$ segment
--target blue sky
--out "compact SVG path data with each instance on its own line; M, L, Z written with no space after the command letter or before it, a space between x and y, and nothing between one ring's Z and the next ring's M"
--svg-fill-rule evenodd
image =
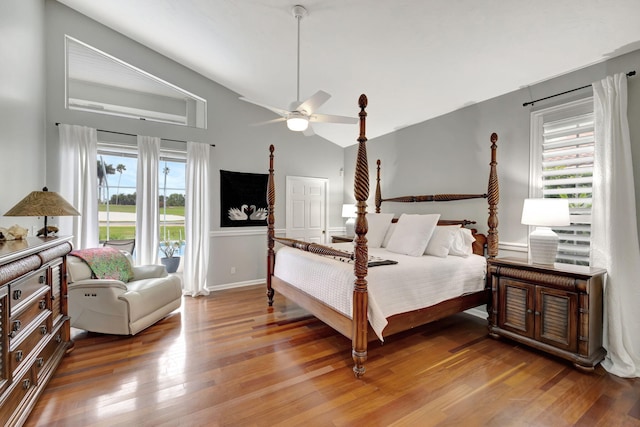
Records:
M137 165L137 159L110 155L99 155L98 158L102 157L105 163L113 165L114 169L120 164L124 165L125 169L122 175L117 172L113 175L108 175L109 194L112 195L118 193L118 181L120 180L119 194L130 194L135 192ZM184 194L185 178L185 163L172 162L168 161L161 161L159 167L159 183L161 194L164 186L164 175L162 171L166 165L170 170L166 177L167 191L167 195L175 193Z

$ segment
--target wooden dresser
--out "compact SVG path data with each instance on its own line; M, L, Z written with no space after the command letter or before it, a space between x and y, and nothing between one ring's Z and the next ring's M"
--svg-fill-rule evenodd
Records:
M495 338L502 336L506 337L573 362L574 366L582 370L591 371L604 357L606 353L602 345L603 321L603 281L606 270L602 269L561 264L547 265L529 264L526 259L510 258L497 258L489 260L489 275L492 291L492 306L489 318L490 335Z
M69 237L51 237L47 238L31 237L24 240L0 242L0 425L22 425L65 354L72 350L67 302L66 255L72 248Z

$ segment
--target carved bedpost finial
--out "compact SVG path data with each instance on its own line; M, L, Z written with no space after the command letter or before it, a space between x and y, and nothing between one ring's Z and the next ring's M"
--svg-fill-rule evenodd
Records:
M267 219L268 227L267 237L268 241L267 272L267 294L269 307L273 305L274 290L272 289L271 282L274 271L275 258L274 245L274 219L275 197L274 168L274 146L272 143L269 148L269 173L267 187L267 193L268 215Z
M488 197L489 211L488 226L489 228L487 237L488 243L488 256L491 258L495 258L498 254L498 245L499 241L498 230L498 216L499 190L499 186L497 174L497 162L496 157L498 136L496 133L492 133L490 138L491 142L491 156L490 171L488 187Z

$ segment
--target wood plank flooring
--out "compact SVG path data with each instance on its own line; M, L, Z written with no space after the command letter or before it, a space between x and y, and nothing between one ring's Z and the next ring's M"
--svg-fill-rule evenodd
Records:
M64 360L27 421L28 426L437 426L477 425L506 426L640 426L640 379L620 379L598 367L592 375L576 371L569 363L504 340L493 340L487 336L486 321L463 313L390 338L384 345L370 344L366 376L356 380L351 370L351 342L279 295L271 309L267 306L264 286L214 292L209 297L185 298L181 309L136 336L126 337L94 334L72 329L76 347Z

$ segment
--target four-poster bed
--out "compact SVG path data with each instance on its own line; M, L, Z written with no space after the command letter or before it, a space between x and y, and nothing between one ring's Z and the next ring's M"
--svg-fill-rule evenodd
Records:
M486 198L489 206L488 231L486 236L473 230L473 254L468 259L453 257L440 258L428 256L410 257L394 254L393 259L401 259L398 265L418 264L414 259L422 259L438 264L472 265L463 268L474 272L471 280L464 276L457 278L457 270L448 270L447 277L451 277L453 282L461 284L458 295L441 295L435 304L411 308L391 315L382 320L375 320L376 312L383 312L384 299L388 297L388 292L381 297L368 292L380 287L375 280L384 280L385 274L399 274L399 270L383 271L397 265L378 267L369 272L370 257L367 236L369 229L366 210L369 193L369 177L366 147L367 140L365 131L367 98L362 94L359 99L360 133L354 184L357 213L354 242L341 244L334 247L277 237L274 230L275 189L274 176L274 146L270 146L269 176L267 194L268 212L267 295L271 306L275 290L352 340L353 369L356 377L361 377L365 372L364 364L367 358L367 342L377 336L381 338L490 302L490 287L486 280L486 255L491 258L496 256L498 251L497 208L499 196L496 155L497 134L491 134L491 158L488 190L486 194L453 194L399 197L382 199L380 187L380 159L377 163L377 181L375 197L376 213L371 215L379 215L382 202L404 202L449 201L482 198ZM282 257L292 259L292 252L299 252L303 263L301 269L312 270L311 258L316 257L323 279L304 288L303 279L295 279L288 275L288 267L276 266L276 255L274 247L276 241L283 244ZM328 273L350 270L351 295L346 309L327 302L318 288L333 280ZM464 227L475 222L464 220L440 220L437 225L455 225ZM384 249L371 248L374 255L384 255ZM478 259L482 259L482 266L473 265ZM336 262L336 258L348 263ZM370 319L374 327L369 324Z

